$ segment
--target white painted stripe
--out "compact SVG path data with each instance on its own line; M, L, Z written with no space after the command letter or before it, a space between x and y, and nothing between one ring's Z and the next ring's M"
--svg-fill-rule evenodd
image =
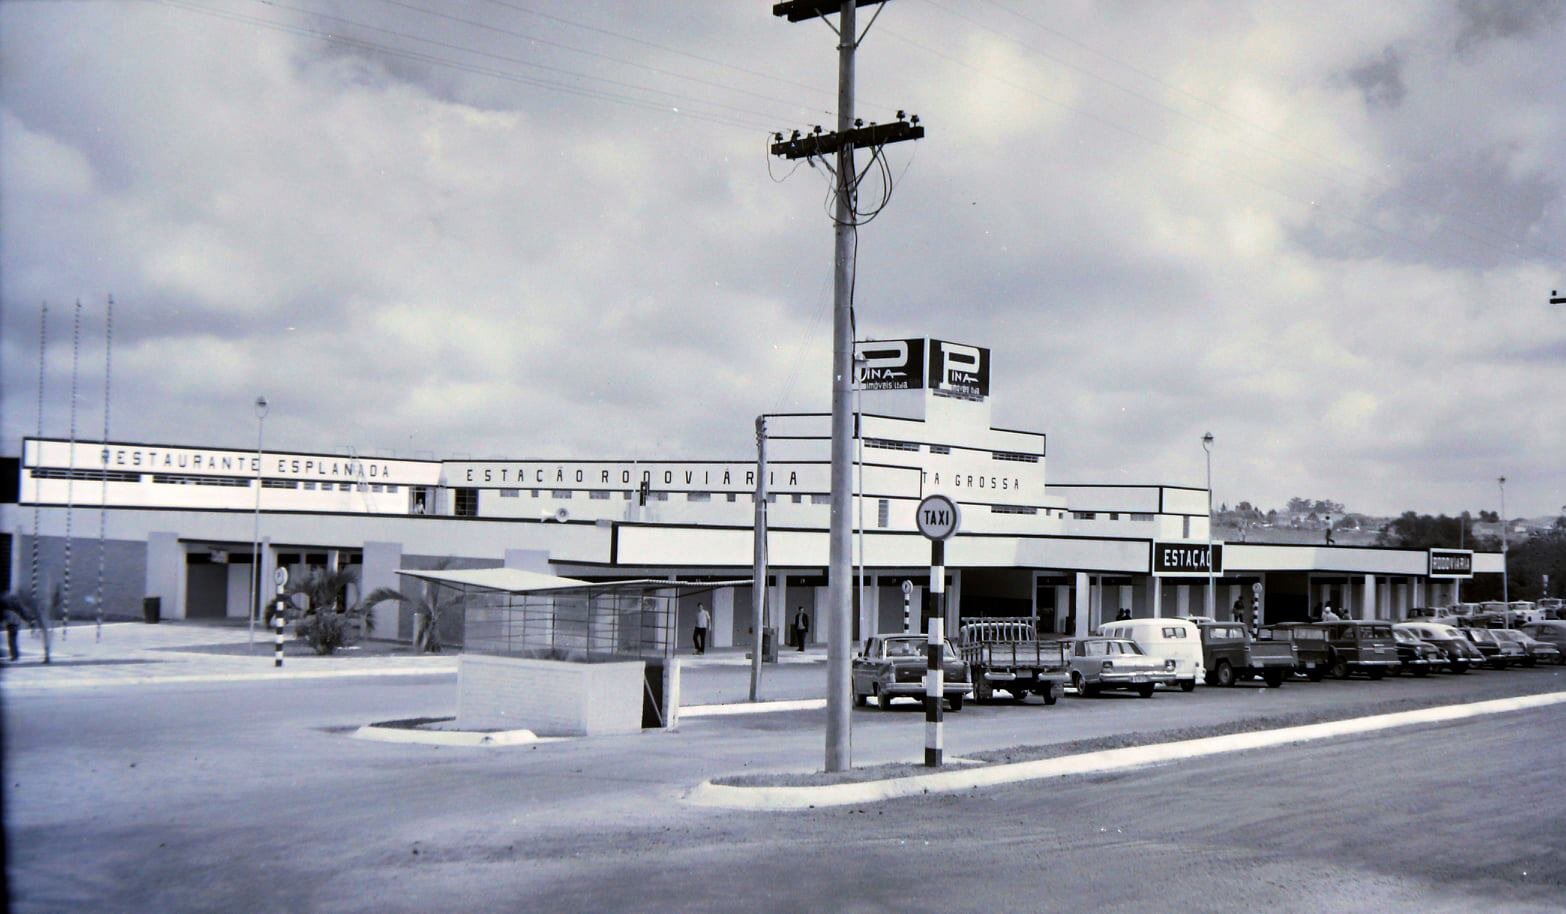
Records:
M265 672L245 673L187 674L149 677L83 677L75 679L52 679L30 682L0 681L0 690L5 693L42 692L64 689L116 686L155 686L169 684L238 682L262 681L283 682L309 679L381 677L392 676L456 675L455 668L448 666L434 669L418 667L398 668L381 667L363 670L301 670L296 666L291 667L291 671L280 677L269 664Z
M1401 727L1465 719L1492 714L1520 711L1566 703L1566 692L1555 692L1348 719L1265 731L1257 731L1006 764L873 781L808 787L733 787L704 782L685 795L687 801L697 805L758 810L784 810L874 802L903 796L952 791L1032 780L1130 769L1185 759L1369 733Z
M366 724L352 734L353 738L380 742L473 747L499 747L557 741L562 738L540 738L533 731L525 729L489 732L381 727Z

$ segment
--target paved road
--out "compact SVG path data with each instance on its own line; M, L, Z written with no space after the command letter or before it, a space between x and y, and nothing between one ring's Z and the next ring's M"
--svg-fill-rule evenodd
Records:
M1497 865L1510 865L1530 839L1559 856L1561 843L1559 711L1456 726L1440 738L1402 735L1272 754L1249 762L1230 757L1154 772L1164 791L1116 801L1127 780L1012 788L932 801L927 821L919 804L887 804L862 813L742 814L686 807L678 794L704 777L751 768L810 770L820 765L823 711L691 720L678 732L556 743L528 749L454 749L349 740L346 732L370 720L452 713L456 693L450 677L391 677L21 690L4 681L6 831L15 911L388 910L725 910L737 907L759 874L769 886L760 910L847 909L848 886L874 887L876 903L906 908L904 890L936 863L987 861L1068 882L1116 865L1127 847L1153 861L1151 872L1198 887L1207 865L1255 866L1257 857L1234 862L1281 818L1316 854L1340 841L1353 848L1408 843L1440 860L1454 848L1498 848ZM1335 705L1370 711L1415 696L1457 701L1566 688L1566 676L1553 669L1399 681L1311 684L1088 700L1068 698L1055 707L971 706L948 720L952 752L1211 723ZM856 759L861 763L918 758L922 719L911 703L906 712L854 714ZM1078 796L1099 796L1121 828L1148 799L1161 818L1147 845L1112 845L1079 821L1095 805ZM1246 790L1277 798L1276 805L1243 819L1242 841L1205 849L1221 797ZM1520 826L1479 817L1460 831L1417 811L1431 797L1458 816L1476 805L1519 810ZM1001 822L933 852L895 843L911 835L943 835L962 818ZM983 896L981 879L952 895L944 910L971 910ZM1039 910L1036 884L1009 900L1019 910ZM1392 817L1386 825L1353 826L1355 815ZM1524 881L1503 897L1514 903L1530 901ZM1363 789L1340 778L1363 771L1374 775ZM1494 778L1498 758L1515 768L1510 778ZM1535 768L1554 781L1545 789L1525 774ZM1277 845L1276 855L1306 852L1300 846Z

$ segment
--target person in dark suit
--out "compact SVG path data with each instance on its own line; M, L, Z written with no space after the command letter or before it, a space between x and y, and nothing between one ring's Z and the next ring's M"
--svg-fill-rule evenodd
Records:
M792 628L797 651L801 652L805 650L806 639L810 626L810 619L801 606L797 606L792 622Z
M693 646L696 654L700 655L705 653L708 634L711 622L711 617L703 604L698 602L698 609L693 634Z

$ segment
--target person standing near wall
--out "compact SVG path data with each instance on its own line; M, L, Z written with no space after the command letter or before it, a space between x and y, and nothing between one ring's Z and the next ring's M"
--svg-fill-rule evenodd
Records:
M810 619L801 606L797 606L795 615L792 621L792 625L797 651L801 652L805 650L806 639L810 626Z
M698 609L693 636L693 644L696 654L700 655L705 653L707 642L708 632L710 628L711 618L703 603L698 603Z
M16 661L20 659L18 637L21 625L25 621L20 611L20 607L15 597L10 594L4 594L4 602L3 615L7 638L9 654L9 660Z
M1237 597L1232 606L1232 621L1241 622L1245 622L1245 611L1243 597Z

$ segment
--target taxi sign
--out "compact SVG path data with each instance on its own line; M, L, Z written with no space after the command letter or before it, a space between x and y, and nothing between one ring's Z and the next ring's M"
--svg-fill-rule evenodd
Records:
M286 585L289 577L289 573L286 567L280 565L275 568L273 576L274 582L279 587Z
M919 531L931 540L946 540L956 532L960 523L960 515L957 504L945 495L931 495L921 500L916 510L916 518Z
M901 588L904 597L911 596L913 588L911 581L905 579L902 583Z
M1260 596L1263 592L1263 586L1259 581L1253 584L1252 590L1255 595Z

